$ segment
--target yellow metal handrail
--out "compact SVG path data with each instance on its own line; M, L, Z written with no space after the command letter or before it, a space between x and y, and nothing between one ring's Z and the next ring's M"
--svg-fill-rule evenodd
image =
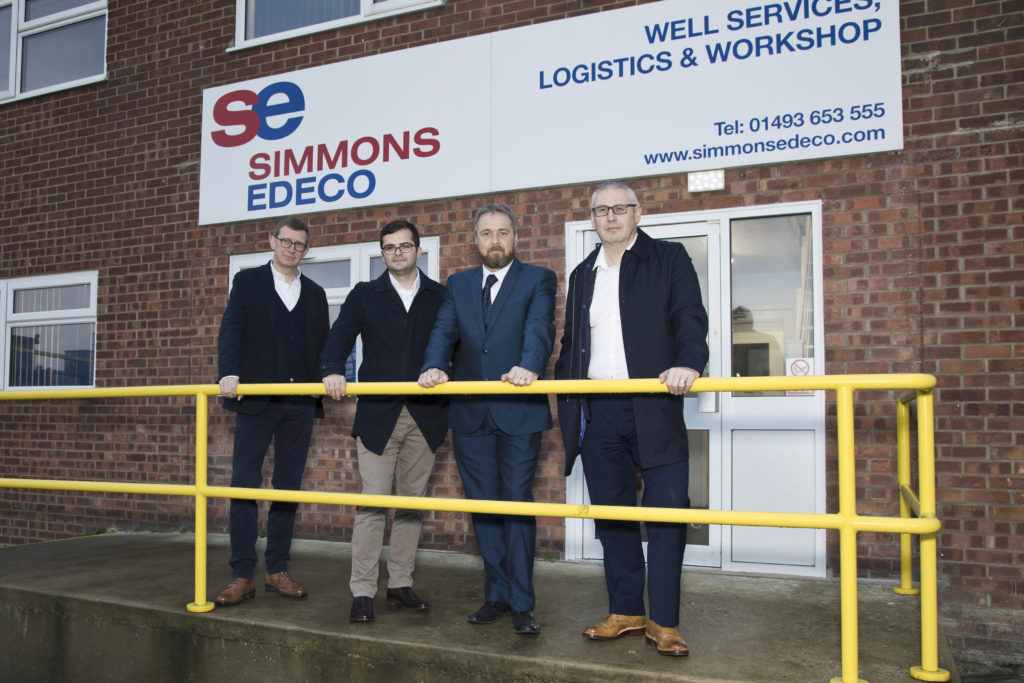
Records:
M206 600L207 499L211 497L485 513L686 523L828 529L840 532L841 677L832 679L833 683L858 683L857 571L856 534L860 532L897 533L901 534L901 583L895 590L902 595L918 593L911 585L912 557L910 535L920 536L920 573L922 664L909 669L914 678L929 681L949 681L950 673L938 667L936 535L942 525L935 515L933 396L935 377L920 374L848 375L792 377L702 378L693 382L692 393L801 390L827 390L836 391L839 509L836 514L649 508L389 496L316 491L294 491L210 486L207 481L208 398L221 392L216 384L109 388L10 391L0 392L0 401L173 396L196 396L196 483L182 485L12 478L0 478L0 487L187 496L195 497L195 601L186 605L190 612L209 612L215 606ZM900 500L900 517L861 516L856 513L853 396L855 390L902 390L897 406L897 436ZM525 388L498 382L449 382L427 390L412 382L365 382L348 384L347 395L432 394L520 394L663 393L667 388L655 379L627 380L540 380ZM239 385L240 395L324 395L322 383ZM910 490L910 401L917 401L918 460L918 492Z

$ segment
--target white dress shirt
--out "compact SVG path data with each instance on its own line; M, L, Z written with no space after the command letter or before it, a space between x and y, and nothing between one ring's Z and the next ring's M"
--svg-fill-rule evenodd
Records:
M295 276L291 283L287 282L284 274L280 273L271 263L271 269L274 279L275 290L286 307L290 312L296 306L301 294L301 274L297 268Z
M619 282L620 266L608 266L605 256L606 252L602 247L595 261L595 279L594 290L590 308L590 336L591 356L587 375L589 379L628 379L629 375L624 346L619 299ZM635 237L629 248L635 244Z
M389 273L391 283L398 294L407 312L409 311L417 293L420 287L420 277L419 270L417 269L415 281L413 282L412 286L407 289L392 275Z

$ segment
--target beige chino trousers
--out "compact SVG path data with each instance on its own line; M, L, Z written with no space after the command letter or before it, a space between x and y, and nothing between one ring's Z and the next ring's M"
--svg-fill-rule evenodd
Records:
M357 438L358 469L364 494L387 495L393 492L400 496L424 496L435 461L435 456L407 409L403 407L393 432L381 455L372 452ZM354 597L372 597L376 595L387 512L385 508L357 507L353 527L350 589ZM415 557L420 537L423 514L421 510L396 509L392 525L387 563L389 588L412 587Z

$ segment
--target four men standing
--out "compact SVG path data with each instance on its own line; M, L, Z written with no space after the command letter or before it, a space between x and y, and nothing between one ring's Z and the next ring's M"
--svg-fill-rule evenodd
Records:
M280 412L306 408L292 443L277 442L274 486L298 488L316 401L310 398L248 399L246 411L233 391L238 382L313 381L311 375L321 376L327 393L336 400L345 394L344 365L359 334L364 342L360 381L410 381L429 388L451 380L498 380L525 387L543 375L554 344L555 273L516 260L516 220L509 206L493 203L477 211L473 234L484 265L451 275L445 289L418 270L419 232L408 221L392 221L381 230L380 244L388 271L375 281L358 284L347 298L324 346L322 337L327 306L322 289L298 275L297 265L308 242L308 231L298 219L282 220L270 242L276 253L272 265L237 275L219 338L221 385L228 407L239 411L232 485L256 487L260 484L259 466ZM557 379L614 379L657 377L669 388L666 394L558 396L558 414L566 452L566 475L580 454L593 504L635 506L637 472L644 481L643 506L688 508L688 447L681 400L708 361L707 320L695 271L683 245L654 240L636 227L643 210L633 190L614 180L600 186L591 198L592 221L602 243L570 275L561 351L554 370ZM450 423L456 460L467 499L531 501L542 431L553 425L546 395L452 396L449 422L443 396L360 397L354 425L363 493L424 496L437 450ZM648 523L649 550L646 568L638 523L596 520L603 548L610 616L582 634L596 641L643 634L661 655L682 656L689 650L678 632L681 568L686 538L685 524ZM537 520L531 516L473 513L472 519L485 569L485 602L467 621L487 625L511 613L516 634L538 634L532 581ZM372 621L385 522L384 509L357 508L352 540L351 622ZM422 512L399 510L395 514L388 563L388 599L413 610L429 607L411 588ZM233 580L216 603L234 605L252 595L256 503L232 500L231 522ZM284 569L292 516L285 534L273 504L268 528L267 589L297 598L305 594ZM271 296L270 269L278 279L301 282L302 294ZM278 460L293 475L278 482ZM319 374L314 370L320 346L324 348ZM255 421L268 404L278 409ZM643 601L647 583L649 618Z

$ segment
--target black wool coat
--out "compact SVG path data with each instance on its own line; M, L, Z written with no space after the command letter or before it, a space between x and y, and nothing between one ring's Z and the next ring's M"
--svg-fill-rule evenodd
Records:
M702 303L698 279L689 255L681 244L655 240L639 229L635 244L623 254L619 273L619 303L626 360L630 378L655 378L670 367L688 367L702 373L708 361L708 317ZM632 396L641 465L644 469L676 462L688 456L686 429L683 417L682 398L667 394L637 394ZM574 269L570 276L560 354L555 366L555 379L587 379L590 359L590 309L596 276L594 265L600 251L599 247ZM581 436L583 396L560 394L556 400L566 456L564 472L568 476L579 453Z
M320 377L345 373L345 365L358 336L362 335L363 355L357 377L360 382L394 382L417 381L427 345L439 308L445 298L445 288L420 271L420 288L407 312L386 271L374 281L358 283L348 295L333 325L321 355ZM403 405L407 408L432 450L436 451L445 439L448 427L448 396L396 395L359 397L352 433L372 452L381 454L394 429Z

